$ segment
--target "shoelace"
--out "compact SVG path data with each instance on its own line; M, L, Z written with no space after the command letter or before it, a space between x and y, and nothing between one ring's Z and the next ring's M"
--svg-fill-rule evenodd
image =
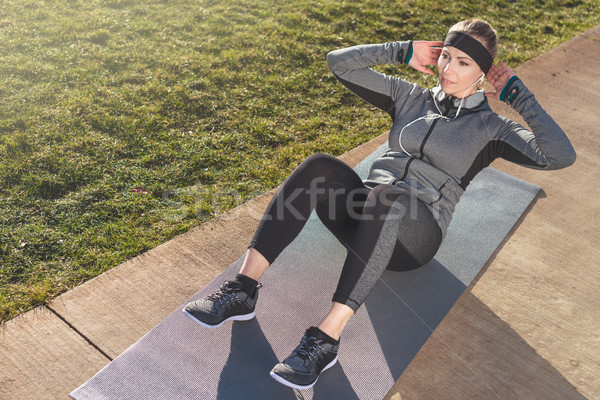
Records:
M222 284L222 285L216 292L208 296L208 299L215 301L219 301L220 300L224 297L228 295L232 294L235 288L228 287L230 283L226 282Z
M229 282L227 281L222 284L222 285L216 292L208 296L208 299L215 301L220 301L224 298L229 297L229 295L232 295L234 291L241 291L241 288L233 288L229 286ZM260 283L259 282L256 288L257 290L263 287L264 286Z
M308 359L314 363L317 357L316 354L319 350L322 350L320 346L316 342L317 338L313 336L304 336L301 341L296 352L301 358L305 359L309 358Z

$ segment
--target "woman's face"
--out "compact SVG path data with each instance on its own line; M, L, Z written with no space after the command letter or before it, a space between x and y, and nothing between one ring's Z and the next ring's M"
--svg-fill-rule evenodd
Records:
M464 52L451 46L447 46L442 49L442 52L438 60L438 77L442 89L446 94L461 98L474 94L477 90L477 86L476 82L482 77L483 73L481 69L475 61Z

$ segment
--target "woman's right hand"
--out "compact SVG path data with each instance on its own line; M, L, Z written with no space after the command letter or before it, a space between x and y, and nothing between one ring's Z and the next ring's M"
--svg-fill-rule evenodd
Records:
M413 41L412 46L413 52L408 64L411 67L426 74L434 75L434 72L425 66L428 65L436 65L439 57L441 53L444 42L440 41Z

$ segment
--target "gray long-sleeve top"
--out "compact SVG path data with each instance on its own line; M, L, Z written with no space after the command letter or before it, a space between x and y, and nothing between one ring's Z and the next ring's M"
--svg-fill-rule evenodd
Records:
M511 86L512 97L507 102L524 118L531 131L513 121L498 115L492 111L482 90L465 98L457 118L450 120L432 116L440 113L449 118L455 117L461 100L445 94L439 85L431 89L426 89L397 77L386 75L369 68L375 65L405 63L412 42L391 42L383 44L362 45L333 51L327 55L328 65L338 80L360 97L389 113L393 121L389 136L389 150L372 164L365 185L371 187L381 184L392 184L407 189L428 206L439 225L444 238L456 205L467 186L474 176L498 157L527 167L548 170L567 167L575 161L575 152L565 133L543 109L523 83L517 79ZM427 115L432 117L412 122Z

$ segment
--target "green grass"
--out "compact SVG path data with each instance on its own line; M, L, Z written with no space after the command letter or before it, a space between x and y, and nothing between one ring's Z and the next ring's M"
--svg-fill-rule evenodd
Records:
M414 39L443 39L450 24L473 15L489 20L502 36L499 57L513 67L600 23L600 1L472 1L368 0L357 2L321 0L271 1L211 0L63 0L49 1L3 0L0 11L0 321L5 321L181 233L280 183L303 159L316 151L339 155L389 128L389 118L365 104L335 81L324 62L327 51L355 44ZM430 87L436 83L403 66L383 68Z

